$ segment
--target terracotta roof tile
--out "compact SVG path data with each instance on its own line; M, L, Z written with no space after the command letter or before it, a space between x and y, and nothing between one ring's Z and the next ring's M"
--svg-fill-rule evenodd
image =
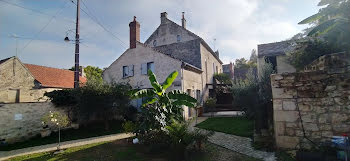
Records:
M32 74L37 81L40 82L42 87L62 88L74 88L74 72L69 70L55 68L42 66L30 64L24 64ZM80 82L84 84L87 81L85 77L79 77Z

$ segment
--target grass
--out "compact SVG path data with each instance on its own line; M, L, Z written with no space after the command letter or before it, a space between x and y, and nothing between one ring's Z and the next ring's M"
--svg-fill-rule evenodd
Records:
M253 120L250 120L244 117L212 117L214 118L209 118L206 120L196 125L196 127L208 130L216 131L239 136L247 137L251 137L253 136L254 124Z
M90 124L84 127L80 127L79 129L72 129L62 130L61 133L61 141L67 141L81 139L93 137L106 135L119 133L122 132L122 128L121 124L123 124L119 121L111 121L110 123L110 127L109 131L104 129L104 124L101 122ZM50 136L42 138L41 137L40 135L33 138L27 141L14 143L15 144L4 145L0 146L0 151L7 151L24 148L42 145L54 143L58 143L58 132L53 132Z
M125 139L112 142L105 142L81 146L67 149L63 152L55 155L51 152L47 152L17 157L9 159L11 161L20 161L24 160L31 161L44 161L67 160L82 161L103 160L110 161L108 160L129 161L166 161L171 160L169 153L173 153L171 151L167 152L160 153L154 154L150 154L146 152L147 147L143 145L133 145ZM195 161L224 161L228 160L233 161L258 161L258 160L229 150L210 143L205 143L205 150L201 152L197 151L190 151L186 160Z

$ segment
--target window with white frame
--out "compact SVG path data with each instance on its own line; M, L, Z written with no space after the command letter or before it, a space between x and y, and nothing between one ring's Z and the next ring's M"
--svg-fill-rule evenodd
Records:
M131 65L127 66L123 66L123 78L133 76L134 74L134 65Z
M147 75L148 70L151 70L153 73L155 69L154 70L155 66L154 68L154 62L149 62L147 63L141 64L141 74L146 75Z

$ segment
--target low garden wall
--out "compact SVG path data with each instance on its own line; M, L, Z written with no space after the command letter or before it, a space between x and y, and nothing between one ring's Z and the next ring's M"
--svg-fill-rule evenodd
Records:
M47 114L50 111L58 111L51 102L41 102L39 103L18 103L4 104L0 104L0 142L7 143L12 143L25 140L40 134L44 129L41 119L43 115Z
M275 138L277 147L291 149L303 143L307 149L312 143L305 138L307 138L316 143L319 143L328 140L335 135L341 135L344 133L350 133L350 54L342 53L323 56L309 65L303 72L278 74L271 75L271 82L273 97L274 121Z

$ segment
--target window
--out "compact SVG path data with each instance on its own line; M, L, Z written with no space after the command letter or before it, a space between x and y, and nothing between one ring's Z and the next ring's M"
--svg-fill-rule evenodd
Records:
M153 46L156 46L157 45L157 41L155 39L153 42Z
M154 62L150 62L148 63L147 64L147 71L150 70L153 72L154 72Z
M123 66L123 78L133 76L134 74L134 65L131 65L127 66Z
M150 62L142 64L141 65L141 74L146 75L147 75L148 70L152 70L150 71L154 72L154 62Z
M123 66L123 77L128 77L129 73L129 69L128 66Z
M200 99L200 90L196 90L196 98L199 103L201 102Z
M267 63L271 63L272 65L273 70L277 72L277 63L276 56L268 56L270 57L265 57L265 62Z
M215 73L215 63L213 63L213 73Z
M177 42L180 42L181 40L181 36L179 35L177 35Z
M218 66L216 66L216 73L218 73Z

